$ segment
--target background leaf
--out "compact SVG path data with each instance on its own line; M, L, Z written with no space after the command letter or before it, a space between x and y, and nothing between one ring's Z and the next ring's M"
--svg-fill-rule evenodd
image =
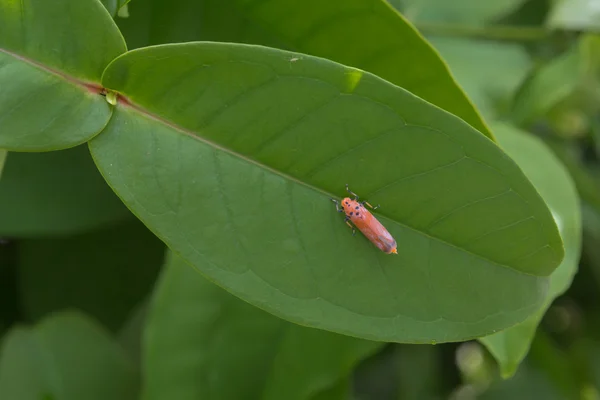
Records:
M501 17L515 10L527 0L498 0L492 1L466 0L455 0L451 2L444 0L390 0L392 4L402 11L405 16L410 20L416 23L449 23L473 25L477 25L482 24L489 20Z
M562 259L560 238L547 207L516 165L489 140L459 119L370 74L307 56L290 67L292 54L262 47L194 42L133 51L113 62L103 77L105 86L125 94L145 112L120 104L106 130L89 144L101 173L136 215L175 251L214 280L247 301L294 322L371 339L412 342L461 340L520 322L538 307L545 294L547 276ZM362 237L352 238L330 201L331 195L342 195L345 182L366 198L383 206L379 217L399 242L399 257L384 255Z
M512 117L515 122L526 126L547 116L555 129L561 128L560 119L564 115L568 116L574 112L588 117L589 121L583 121L584 129L595 121L595 116L600 99L598 92L600 88L600 37L592 34L582 34L575 44L566 51L540 67L525 83L517 93L513 107L513 113ZM569 123L566 130L574 130Z
M164 245L138 221L130 221L113 227L71 237L21 240L18 244L18 280L20 287L22 310L26 317L34 321L53 311L57 311L66 308L76 308L95 318L111 330L121 327L140 299L148 294L163 262Z
M36 237L42 235L55 235L73 234L100 227L107 226L131 218L131 214L105 183L90 157L87 146L80 146L68 150L36 154L26 153L11 153L7 160L3 175L0 181L0 237Z
M513 379L508 380L495 383L491 388L479 397L482 400L503 400L507 399L516 400L528 400L532 398L541 398L549 400L564 400L565 398L553 385L550 379L540 371L533 368L529 365L525 364L520 369Z
M16 399L23 400L55 399L59 400L104 400L108 399L121 400L130 400L136 397L138 379L130 363L126 358L119 347L102 328L88 318L79 313L67 312L54 315L32 328L14 327L3 340L0 362L0 398L8 400Z
M446 37L429 37L431 42L448 63L452 72L483 116L492 120L508 114L514 91L518 88L525 77L531 65L530 57L520 45L516 44L468 39L461 39Z
M3 171L7 156L7 151L3 150L0 149L0 179L2 176Z
M323 57L371 72L459 116L480 131L491 137L491 133L475 109L449 73L448 68L432 48L401 15L397 13L383 0L331 0L324 2L317 0L290 0L268 1L234 0L225 8L220 0L182 0L175 3L167 0L149 0L131 3L131 18L119 22L131 47L199 40L259 44ZM296 58L301 55L292 54L289 58Z
M0 132L0 147L17 151L45 151L72 147L88 140L103 128L110 117L110 109L104 98L99 95L99 81L103 70L112 59L126 51L125 43L116 26L98 0L58 0L49 2L44 0L0 1L0 115L0 122L3 128Z
M512 119L518 124L526 124L541 116L563 99L574 91L581 80L581 56L578 47L572 47L564 54L541 67L525 84L519 91L514 102Z
M585 30L600 31L600 8L595 0L555 0L547 21L547 25L552 28L558 28L576 30Z
M508 377L515 373L516 369L527 353L540 320L554 299L568 289L578 266L581 249L581 233L582 229L581 212L576 188L567 171L553 154L545 147L541 141L509 125L496 124L492 126L500 144L517 163L534 184L550 208L558 224L565 247L565 257L561 264L551 275L550 288L546 302L538 312L519 325L480 339L497 359L503 376Z
M145 400L175 398L182 400L209 397L213 399L316 399L320 398L343 399L345 380L356 363L378 349L382 344L352 338L294 325L272 316L238 299L204 279L177 256L171 255L160 280L149 312L144 341Z
M118 12L126 5L131 1L129 0L101 0L102 3L108 11L113 17L116 17Z
M426 400L441 399L441 389L440 352L439 347L424 345L400 345L395 347L395 357L397 373L399 384L398 399L407 400Z

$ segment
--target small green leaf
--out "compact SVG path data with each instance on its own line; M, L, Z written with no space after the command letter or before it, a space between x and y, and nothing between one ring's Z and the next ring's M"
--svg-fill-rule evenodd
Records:
M294 322L374 340L419 342L463 340L519 323L540 306L546 291L546 278L564 258L560 237L549 210L522 172L494 143L456 117L369 73L305 55L290 69L290 59L296 54L257 46L208 43L192 43L135 50L113 61L102 79L106 87L124 94L130 100L120 102L106 130L89 144L101 173L129 208L170 247L206 275L244 300ZM383 206L377 216L398 241L398 257L382 253L361 235L353 238L330 199L345 196L345 182L366 199Z
M111 110L100 94L99 82L103 70L112 59L126 51L125 43L116 26L102 5L98 0L20 0L6 0L0 2L0 102L0 147L17 151L44 151L72 147L88 140L102 129L110 118Z
M92 153L104 177L132 211L172 249L213 280L246 301L296 323L375 340L419 342L460 340L485 334L519 323L541 306L547 287L546 278L564 258L560 237L550 211L518 167L494 143L456 117L368 73L307 55L290 69L292 53L256 46L209 43L190 43L135 50L115 60L103 76L104 85L129 97L119 103L106 130L89 143ZM398 241L398 255L385 255L361 235L353 238L330 199L345 196L345 182L366 199L383 206L377 216Z
M512 119L518 124L529 125L539 118L546 116L551 120L559 120L560 115L574 111L585 118L586 115L594 116L600 103L600 36L589 34L582 34L577 42L564 53L543 65L527 80L517 93L513 107Z
M204 279L178 257L171 254L158 285L148 316L144 342L145 400L166 399L190 400L203 398L220 399L306 400L317 398L324 391L331 390L347 377L356 363L382 346L380 343L366 341L290 324L258 309L238 299Z
M550 13L548 16L546 23L549 27L554 28L573 30L583 30L600 31L600 8L596 0L555 0Z
M9 237L33 237L43 235L72 234L112 224L131 217L130 213L105 183L91 159L87 146L79 146L73 149L44 153L11 153L6 162L4 173L0 182L0 236Z
M66 312L53 315L32 328L18 327L14 328L5 336L0 354L0 398L8 400L38 400L44 398L50 398L60 400L130 400L136 398L138 387L138 379L132 366L119 347L100 326L82 314L71 312Z
M422 23L448 23L478 25L483 24L490 20L499 18L509 13L514 11L523 4L526 0L496 0L492 1L470 0L455 0L451 1L443 0L390 0L390 2L400 9L406 17L417 24Z
M514 101L512 115L511 117L516 124L523 125L527 125L543 115L555 105L573 92L581 81L581 55L578 46L573 46L565 53L543 66L531 76L519 90Z
M102 3L111 15L113 18L117 16L120 10L124 8L131 0L101 0Z
M430 41L448 63L452 72L482 114L489 119L495 119L508 113L513 94L524 79L531 65L530 58L522 45L497 42L439 37L429 37Z
M566 169L541 141L509 125L493 124L494 132L500 144L517 163L534 184L551 209L558 224L565 247L565 258L559 267L551 274L549 295L539 311L520 324L508 329L480 339L498 361L502 375L506 378L512 376L528 352L539 322L554 299L568 289L578 266L581 249L581 235L582 225L579 198L574 184Z
M62 238L32 239L18 241L18 279L22 310L27 317L34 321L54 311L67 308L76 308L95 318L110 330L115 330L121 326L135 305L148 294L163 261L164 245L138 221L135 220L80 235Z

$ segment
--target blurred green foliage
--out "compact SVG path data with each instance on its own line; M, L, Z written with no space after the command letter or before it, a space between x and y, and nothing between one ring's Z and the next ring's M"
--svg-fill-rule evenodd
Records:
M0 152L0 333L4 333L0 351L0 400L48 399L59 400L112 399L302 399L407 400L452 399L600 399L600 85L600 1L582 0L392 0L388 3L409 19L446 61L454 77L484 118L485 124L460 100L453 111L484 132L489 125L500 146L515 159L549 204L565 242L567 257L551 277L551 290L543 309L522 324L477 341L458 344L416 345L375 343L293 325L241 301L196 274L171 252L165 264L165 246L125 209L94 168L86 147L41 154L10 153ZM205 40L256 43L333 58L361 68L350 34L378 39L384 35L368 24L364 32L339 32L329 48L314 47L293 38L293 26L285 25L286 7L259 14L266 1L233 8L234 1L115 0L102 2L117 21L130 48L177 41ZM373 72L401 86L404 72L418 75L419 68L430 68L430 75L441 75L445 68L424 51L422 65L378 64ZM441 107L453 102L443 96L455 86L443 76L437 86L424 81L409 89ZM396 47L404 37L389 38L388 52L401 64L404 53ZM383 1L372 0L372 8L386 6ZM285 0L297 8L304 2ZM344 14L343 4L334 13Z

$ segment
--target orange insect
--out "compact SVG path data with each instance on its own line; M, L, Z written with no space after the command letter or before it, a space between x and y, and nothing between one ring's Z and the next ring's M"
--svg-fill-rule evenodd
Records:
M336 205L337 212L344 212L346 216L344 221L352 228L353 236L355 233L355 227L359 229L365 236L381 250L387 254L397 254L397 245L395 240L387 230L364 206L365 204L374 210L380 207L378 206L374 207L366 201L362 202L357 201L360 197L348 189L348 184L346 184L346 189L350 194L354 196L354 199L347 197L342 200L341 208L339 202L335 199L331 199Z

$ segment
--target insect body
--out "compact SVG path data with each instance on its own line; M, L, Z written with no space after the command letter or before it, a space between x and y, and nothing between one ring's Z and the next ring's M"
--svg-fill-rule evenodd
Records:
M352 229L355 234L355 227L359 229L365 236L381 250L388 254L392 253L397 254L397 245L395 240L383 225L372 215L370 211L366 209L364 204L376 210L379 206L373 208L368 202L359 202L357 195L350 191L347 184L345 189L354 196L354 199L347 197L342 200L341 205L337 200L332 199L336 204L336 208L338 212L344 212L346 216L345 221Z

